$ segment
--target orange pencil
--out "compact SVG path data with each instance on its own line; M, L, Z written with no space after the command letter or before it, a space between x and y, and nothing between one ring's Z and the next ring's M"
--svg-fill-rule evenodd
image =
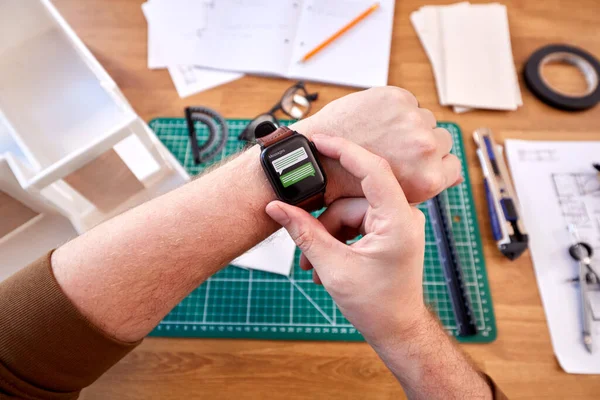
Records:
M311 58L329 45L337 39L355 26L376 10L378 9L380 5L379 3L375 3L370 7L355 18L345 26L330 37L320 44L314 49L308 53L302 58L300 62L306 62Z

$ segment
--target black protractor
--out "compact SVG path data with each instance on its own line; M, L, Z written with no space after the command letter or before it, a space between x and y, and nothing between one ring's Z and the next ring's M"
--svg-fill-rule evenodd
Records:
M474 315L463 275L462 267L458 255L452 231L451 223L442 199L440 194L427 202L431 224L443 269L447 288L449 294L459 336L472 336L477 334L477 330Z
M222 152L227 143L229 132L227 123L223 117L216 111L206 107L187 107L185 112L192 153L195 165L207 162L211 160L218 154ZM204 144L199 145L196 131L195 122L201 122L208 128L208 139Z

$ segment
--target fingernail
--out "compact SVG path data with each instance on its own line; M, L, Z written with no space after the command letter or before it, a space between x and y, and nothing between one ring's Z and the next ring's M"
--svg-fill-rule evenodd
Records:
M289 223L290 219L286 211L276 202L272 202L267 205L265 210L268 215L275 221L281 225L284 226Z

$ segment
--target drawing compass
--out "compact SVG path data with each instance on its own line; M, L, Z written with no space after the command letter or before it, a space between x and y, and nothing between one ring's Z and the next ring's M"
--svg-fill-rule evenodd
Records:
M569 247L569 255L579 263L579 275L576 280L580 285L580 295L582 307L582 334L584 344L588 352L592 353L593 349L592 326L594 319L591 303L590 293L593 286L597 287L600 283L600 279L598 274L594 269L592 265L593 250L591 246L587 243L579 241L577 230L573 225L569 225L569 230L575 239L575 243Z

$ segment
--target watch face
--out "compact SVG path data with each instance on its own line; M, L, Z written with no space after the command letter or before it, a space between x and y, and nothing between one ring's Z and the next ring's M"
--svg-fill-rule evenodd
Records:
M288 203L294 204L317 193L324 191L326 186L326 179L309 141L303 135L295 134L288 138L265 149L261 155L261 163L280 199Z

